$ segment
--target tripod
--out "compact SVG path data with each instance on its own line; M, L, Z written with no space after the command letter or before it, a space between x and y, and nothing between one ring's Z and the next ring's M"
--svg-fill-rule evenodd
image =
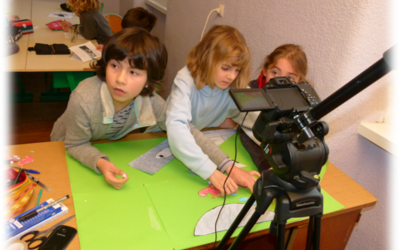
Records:
M230 247L229 249L236 249L250 231L262 214L264 214L272 202L275 197L276 204L274 220L270 224L270 233L277 237L275 249L285 249L285 228L286 222L289 218L310 216L308 231L307 244L307 249L319 250L320 244L320 239L321 219L323 211L323 198L319 186L306 190L301 190L275 176L272 170L262 171L262 177L258 179L254 187L253 193L237 217L220 242L216 249L221 249L227 242L249 210L255 201L257 201L257 206L254 213Z
M253 193L217 247L220 250L227 242L255 201L257 201L257 206L253 215L232 244L229 249L236 249L250 231L261 215L265 213L275 197L276 201L275 216L270 227L270 233L277 237L276 249L285 249L284 239L286 222L289 218L310 216L307 240L307 249L320 250L320 239L321 221L323 210L323 199L318 183L318 179L314 174L319 173L327 158L328 150L316 150L324 147L323 137L329 131L322 132L325 126L315 125L314 121L318 120L360 92L396 67L394 63L395 51L399 50L398 44L384 53L383 57L319 104L296 117L295 122L301 132L291 141L290 133L287 138L280 135L272 123L265 127L274 116L267 113L266 122L262 119L258 119L253 127L253 131L259 121L262 129L261 134L262 149L270 151L267 157L273 169L262 172L262 177L258 179L253 188ZM313 138L316 134L320 141L312 140L312 145L304 145L306 149L297 150L293 145L293 141L302 144ZM292 146L285 146L284 140L292 142ZM268 143L274 144L275 149L266 147ZM317 161L322 159L322 164ZM270 153L275 154L273 158ZM278 176L274 175L274 170Z

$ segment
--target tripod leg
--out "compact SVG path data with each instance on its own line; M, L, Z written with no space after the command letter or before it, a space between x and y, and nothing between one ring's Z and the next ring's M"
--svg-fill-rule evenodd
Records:
M318 214L314 216L314 227L313 244L313 250L319 250L320 248L320 242L321 228L321 224L322 214Z
M312 243L314 232L314 216L310 216L312 217L309 217L309 222L307 234L306 249L307 250L311 250L313 242Z
M309 250L319 250L320 248L320 242L321 226L321 222L322 214L316 214L318 215L311 216L309 222L308 232L306 249Z
M280 223L282 224L278 224L277 236L275 249L278 250L284 250L285 248L285 240L286 224L284 223Z
M262 214L259 214L256 209L254 213L242 230L238 236L229 248L229 250L232 250L237 249L237 248L247 235L253 227Z
M254 203L255 201L254 195L252 194L241 211L236 218L218 245L216 249L218 250L222 248L227 242L238 226L247 213Z

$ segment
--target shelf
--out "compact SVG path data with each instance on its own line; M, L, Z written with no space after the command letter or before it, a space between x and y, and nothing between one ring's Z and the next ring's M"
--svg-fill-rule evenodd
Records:
M162 13L167 14L167 0L145 0L145 3L156 9Z
M391 130L391 124L383 123L382 123L361 122L361 123L358 129L358 134L359 134L372 142L390 153L394 155L395 155L395 150L396 144L394 136Z

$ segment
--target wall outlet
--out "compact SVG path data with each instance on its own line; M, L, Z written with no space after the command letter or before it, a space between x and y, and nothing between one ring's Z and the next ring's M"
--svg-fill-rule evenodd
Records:
M219 4L219 8L218 13L219 16L223 17L224 13L224 5L223 4Z

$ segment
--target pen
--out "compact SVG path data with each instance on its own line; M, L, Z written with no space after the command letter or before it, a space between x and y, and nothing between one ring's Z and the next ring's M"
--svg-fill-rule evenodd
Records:
M40 172L32 169L23 169L19 167L15 166L11 166L9 167L20 169L26 173L39 174L40 174Z
M36 205L37 207L40 201L41 195L43 190L42 188L39 192L39 193L35 207Z
M23 170L21 169L23 168L19 169L18 173L13 183L13 185L17 184L19 178Z
M65 200L69 198L69 195L65 195L67 196L60 198L60 199L53 202L49 204L31 212L23 216L18 219L20 221L25 221L35 216L40 212L47 209L48 208L52 206L56 205Z
M64 18L64 23L65 23L71 28L74 26L70 25L69 24Z
M37 179L29 174L27 174L28 178L29 178L36 183L42 187L47 191L49 192L52 190L49 188Z

